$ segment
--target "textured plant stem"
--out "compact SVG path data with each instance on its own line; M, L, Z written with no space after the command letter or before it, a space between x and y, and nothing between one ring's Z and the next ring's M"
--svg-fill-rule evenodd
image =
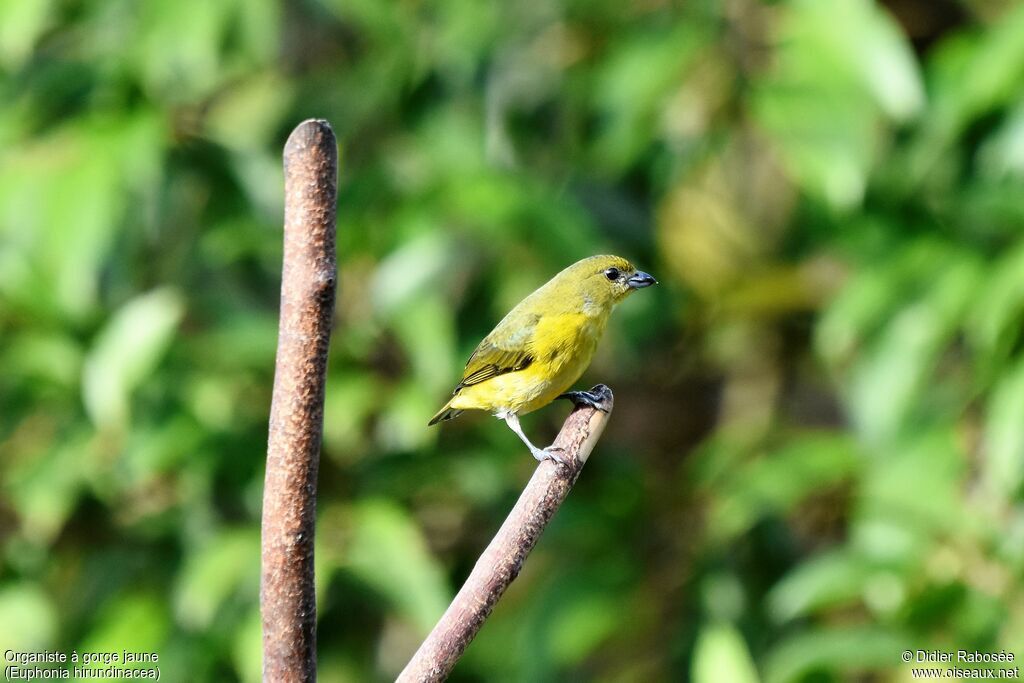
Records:
M263 633L263 680L287 683L316 680L316 603L314 579L314 544L317 477L322 433L325 378L336 281L335 235L338 157L336 139L327 121L306 120L291 133L284 150L285 188L284 251L278 345L270 419L262 523L261 613Z
M567 465L559 465L549 460L541 462L512 510L443 616L397 679L398 683L424 683L444 680L477 633L506 589L519 573L526 559L550 520L567 496L600 436L613 406L613 395L608 387L599 384L590 391L602 397L602 410L587 406L579 406L570 414L552 445L561 449Z

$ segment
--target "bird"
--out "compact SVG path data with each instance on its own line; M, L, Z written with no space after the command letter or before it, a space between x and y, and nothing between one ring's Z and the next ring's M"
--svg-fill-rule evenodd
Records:
M652 275L636 269L626 258L612 255L597 255L579 261L564 269L514 307L480 343L470 357L450 400L429 420L428 427L454 418L466 410L484 410L503 420L526 445L538 462L548 459L563 463L555 448L539 449L526 437L518 418L561 398L603 409L602 398L596 387L590 391L567 391L579 378L589 365L614 306L636 291L658 283Z

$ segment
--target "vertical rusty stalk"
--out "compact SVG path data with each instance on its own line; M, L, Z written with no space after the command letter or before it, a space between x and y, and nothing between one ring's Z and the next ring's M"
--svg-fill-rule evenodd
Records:
M314 578L314 545L317 477L322 434L327 358L335 294L336 270L335 233L338 159L336 139L328 122L321 120L307 120L295 128L284 149L285 189L284 253L278 345L270 420L262 522L261 612L263 633L263 680L286 683L316 680L316 602Z

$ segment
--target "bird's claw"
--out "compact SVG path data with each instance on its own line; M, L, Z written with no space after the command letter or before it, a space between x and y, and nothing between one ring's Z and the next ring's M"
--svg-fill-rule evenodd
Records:
M562 456L556 454L556 451L564 453L564 449L560 447L550 446L543 449L536 449L533 451L533 455L538 462L542 462L545 460L551 460L557 464L562 465L567 465L567 460Z
M556 398L561 399L569 399L576 405L584 405L589 406L606 413L608 412L607 401L610 391L606 385L602 384L598 384L588 391L572 391L561 394Z

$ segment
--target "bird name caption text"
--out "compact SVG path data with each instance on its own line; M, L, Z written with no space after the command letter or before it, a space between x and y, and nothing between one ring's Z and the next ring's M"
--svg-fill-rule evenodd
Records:
M12 681L91 679L96 680L126 680L139 679L160 680L159 655L155 652L140 652L127 650L94 652L80 652L74 649L70 652L48 650L34 651L22 651L7 649L4 653L4 668L5 680Z
M1020 679L1020 668L1013 653L1005 650L993 651L983 651L959 649L955 650L908 650L902 651L901 658L904 663L916 665L911 671L913 679L1014 680Z

